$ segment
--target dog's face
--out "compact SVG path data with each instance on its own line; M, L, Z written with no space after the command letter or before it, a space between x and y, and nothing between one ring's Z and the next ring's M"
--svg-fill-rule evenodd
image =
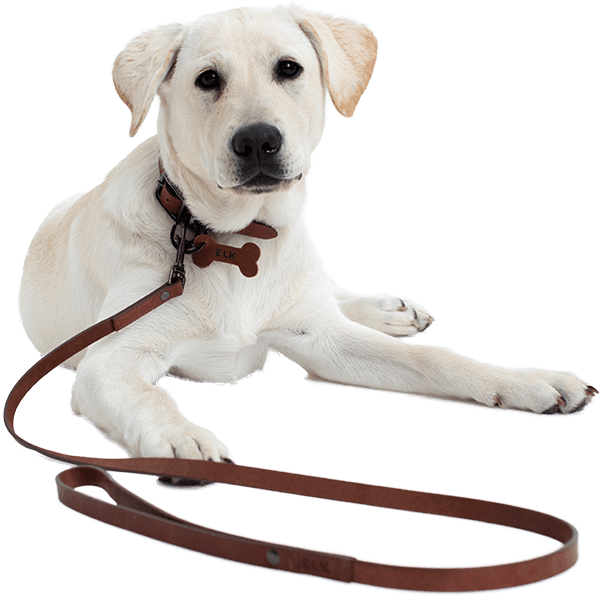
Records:
M310 154L319 141L323 129L325 92L319 60L313 46L295 21L284 11L276 13L233 11L202 19L190 27L178 55L174 71L159 88L165 123L173 139L177 139L177 152L188 168L195 172L205 172L208 178L221 188L243 193L261 193L284 189L296 183L307 168Z
M162 151L180 180L193 178L197 183L189 209L203 215L203 220L218 230L235 230L258 216L261 210L277 211L280 216L295 213L297 194L282 194L297 185L308 168L310 155L319 141L323 130L325 97L328 90L337 109L345 116L351 116L370 78L376 55L376 39L366 27L349 21L315 15L294 9L279 8L272 10L242 9L204 17L189 26L171 25L137 36L118 57L112 72L118 93L132 111L131 135L135 134L146 114L156 93L160 95L159 136Z

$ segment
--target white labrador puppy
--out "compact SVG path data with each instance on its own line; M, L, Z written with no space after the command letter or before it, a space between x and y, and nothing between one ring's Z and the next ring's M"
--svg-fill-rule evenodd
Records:
M173 187L178 189L200 232L208 234L216 244L232 246L231 253L250 240L260 247L259 274L247 278L236 265L217 259L201 268L187 258L187 281L184 294L68 361L77 370L72 406L135 456L198 458L218 461L228 457L227 448L210 432L184 419L169 396L154 384L166 372L201 381L235 381L262 367L270 348L283 353L311 373L328 380L403 392L472 399L487 405L520 408L539 413L580 410L596 392L571 373L508 369L482 364L438 348L407 345L397 338L423 331L433 320L420 306L388 296L362 298L337 289L324 272L301 217L310 156L321 137L327 91L339 112L350 117L370 78L376 55L376 39L365 26L294 9L237 10L206 17L188 26L171 25L139 35L117 56L113 74L117 91L132 112L131 136L138 130L157 92L161 100L157 135L139 146L109 174L103 183L85 195L65 201L49 215L34 238L26 260L21 291L21 312L26 331L40 352L46 352L79 331L127 306L159 286L168 277L175 253L170 237L173 219L155 198L160 160ZM253 239L238 233L255 220L277 230L275 239Z

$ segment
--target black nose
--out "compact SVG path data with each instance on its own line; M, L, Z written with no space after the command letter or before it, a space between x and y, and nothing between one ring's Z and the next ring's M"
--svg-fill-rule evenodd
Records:
M232 147L235 154L240 157L245 158L276 154L282 146L282 136L278 129L274 126L263 123L259 123L244 127L236 132L232 139Z

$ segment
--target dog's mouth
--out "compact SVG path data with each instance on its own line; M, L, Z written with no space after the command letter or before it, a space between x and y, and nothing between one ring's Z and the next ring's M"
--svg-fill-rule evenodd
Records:
M232 188L235 192L244 193L261 194L284 190L291 186L294 182L302 180L303 173L293 178L289 179L280 179L264 173L260 172L259 173L246 182Z

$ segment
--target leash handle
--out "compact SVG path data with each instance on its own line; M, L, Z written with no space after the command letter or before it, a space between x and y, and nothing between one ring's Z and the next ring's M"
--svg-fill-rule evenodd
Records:
M361 561L352 557L319 552L236 536L189 523L171 515L146 502L119 485L102 469L90 466L80 466L63 472L57 478L59 500L70 508L109 524L155 539L202 553L258 566L312 575L337 580L405 590L449 592L492 590L528 584L552 577L570 568L577 561L577 532L571 525L553 516L512 506L476 500L297 475L220 463L174 459L129 459L146 462L144 472L151 469L156 474L184 475L207 480L267 490L415 512L463 518L521 529L547 536L562 542L563 546L554 553L530 560L510 564L471 568L421 568L397 566ZM117 504L113 505L77 491L76 487L93 485L104 489ZM136 468L122 469L128 459L123 459L120 470L139 472ZM181 466L174 463L190 463Z
M206 461L152 458L104 459L62 454L34 445L15 433L14 418L21 401L31 388L48 373L72 356L104 337L127 326L163 304L183 293L183 279L175 278L122 311L81 332L40 359L16 384L8 396L4 410L5 425L17 442L48 457L81 466L62 472L56 479L60 501L74 510L109 524L192 550L258 566L383 587L421 591L475 591L506 588L540 581L566 571L577 562L577 531L572 525L551 515L507 505L471 499L362 484ZM151 505L116 483L104 470L146 474L163 477L210 481L318 498L466 519L507 526L540 534L561 542L562 546L555 552L530 560L509 564L484 567L444 569L406 567L364 562L351 557L318 552L235 536L183 521ZM93 485L103 488L116 501L116 506L77 491L78 486Z

